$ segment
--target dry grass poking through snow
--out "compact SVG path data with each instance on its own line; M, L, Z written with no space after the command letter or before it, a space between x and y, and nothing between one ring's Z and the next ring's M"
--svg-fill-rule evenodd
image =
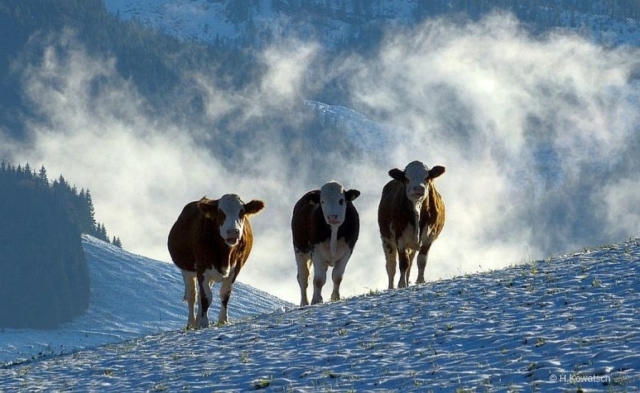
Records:
M57 357L0 369L0 391L40 391L63 390L87 391L244 391L257 389L298 392L325 391L442 391L462 392L639 391L640 384L640 238L622 243L499 270L347 299L339 302L254 316L225 326L195 331L171 331Z

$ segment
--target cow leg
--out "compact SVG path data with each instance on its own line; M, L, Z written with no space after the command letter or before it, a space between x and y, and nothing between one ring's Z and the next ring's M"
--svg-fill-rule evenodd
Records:
M385 253L386 264L386 268L388 276L388 289L394 289L394 279L396 271L397 259L397 248L391 240L383 238L382 240L384 253Z
M331 301L336 301L340 300L340 285L342 281L343 275L345 271L347 263L351 255L349 250L335 265L333 268L332 273L333 289L331 297Z
M400 276L398 284L398 288L403 288L408 286L409 280L409 275L412 261L410 257L412 252L405 250L398 250Z
M428 254L431 244L429 244L422 247L421 248L417 258L418 273L418 277L416 283L418 284L425 283L424 275L427 262Z
M413 262L416 254L416 250L412 249L408 251L408 255L409 263L408 268L406 274L406 281L408 287L410 284L410 273L413 266Z
M229 276L224 279L221 285L220 292L220 296L221 304L218 319L218 324L224 324L228 322L228 302L229 302L232 290L232 286L234 281L234 276Z
M196 280L195 273L182 270L182 273L185 287L183 300L187 302L188 306L188 319L187 328L195 328L196 326L195 310L196 292Z
M204 274L198 273L197 277L199 293L199 305L198 314L196 320L196 325L199 327L208 327L209 323L208 316L208 308L210 307L212 300L212 293L209 281L205 279Z
M300 306L303 307L309 304L307 292L309 281L310 270L311 264L311 257L310 253L304 253L296 251L295 255L297 264L297 278L300 288L301 295L301 299Z
M312 300L311 304L317 304L323 302L322 293L321 295L322 289L326 281L326 275L328 266L323 260L319 260L316 256L313 257L314 273L314 288Z

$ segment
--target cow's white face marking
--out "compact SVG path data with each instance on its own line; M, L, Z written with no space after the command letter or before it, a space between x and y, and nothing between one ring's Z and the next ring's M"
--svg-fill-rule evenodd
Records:
M237 194L226 194L219 199L218 206L218 222L221 222L220 227L220 235L229 246L233 246L239 243L243 233L244 225L245 211L244 204Z
M425 199L428 190L429 172L429 168L419 161L413 161L407 165L404 172L405 179L406 194L409 200L415 204L419 204Z
M343 186L336 182L328 182L321 188L320 197L321 206L324 218L327 224L334 228L339 227L344 221L346 212L347 202Z
M321 188L320 197L321 207L325 221L331 227L330 248L329 246L331 258L336 260L337 250L337 235L339 226L343 223L346 215L346 209L347 203L345 191L342 185L336 182L328 182Z

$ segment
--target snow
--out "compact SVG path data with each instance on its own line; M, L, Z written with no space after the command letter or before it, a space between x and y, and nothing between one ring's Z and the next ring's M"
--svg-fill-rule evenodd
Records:
M179 296L178 276L159 270L139 279L168 286L164 295L150 292L157 299L165 296L167 304L158 304L141 318L130 312L134 299L112 303L90 333L96 335L104 328L108 336L118 329L125 340L65 354L9 364L0 369L0 385L4 390L53 391L242 391L262 389L277 391L550 391L640 391L640 238L488 272L467 275L402 289L388 290L298 309L275 301L251 309L231 306L237 318L228 325L198 330L182 330L186 311L174 294ZM110 269L118 266L112 253L130 258L127 263L139 258L84 238L94 275L101 256ZM81 341L88 325L69 334ZM105 315L127 315L128 320L117 322ZM129 283L114 290L141 291ZM89 315L98 316L93 303ZM127 329L114 328L126 323Z
M310 108L314 109L319 116L323 121L333 123L343 129L347 138L357 144L361 150L370 153L374 153L373 158L380 158L386 154L390 154L389 147L398 142L393 136L397 134L393 132L401 127L381 124L371 120L362 114L352 109L339 105L332 105L312 100L305 100L305 104Z
M134 254L84 234L82 241L90 272L91 287L90 306L86 313L72 322L53 330L17 329L3 329L0 334L0 364L19 363L29 359L72 352L82 348L117 342L154 333L185 328L187 320L187 306L182 300L184 293L182 276L177 268L172 264L157 261ZM232 320L291 306L292 304L237 281L229 303L229 316ZM219 298L215 297L209 312L216 317L219 309Z
M305 8L321 10L314 16L321 18L322 22L313 27L309 23L309 12L301 12L296 5L281 2L279 8L275 7L273 1L261 0L245 7L250 14L248 20L235 21L229 18L228 8L237 5L227 0L104 0L107 11L125 20L137 20L142 24L182 40L214 43L218 38L233 43L243 42L247 32L253 28L263 32L269 32L276 37L306 36L310 30L317 29L326 46L348 39L352 25L359 15L353 8L355 4L342 1L305 1ZM546 28L561 27L588 35L595 41L609 46L628 45L637 45L640 41L640 21L630 18L620 19L613 17L602 10L600 14L585 14L571 9L558 11L543 4L531 7L531 12L540 12L544 10L550 13L549 21L555 20L554 13L559 12L562 26L555 26L553 21ZM366 16L362 24L377 20L389 24L399 22L403 24L415 23L417 1L413 0L393 0L370 4L371 14ZM295 21L305 21L302 28L295 28Z
M270 0L261 0L245 6L249 16L248 20L234 20L229 14L229 9L239 6L229 1L191 0L105 0L105 6L108 12L118 16L123 20L136 20L142 24L182 40L187 40L212 43L219 39L231 42L241 42L247 31L254 30L270 33L277 37L289 37L293 35L306 35L315 28L308 24L299 29L295 28L296 23L290 24L290 19L307 21L309 16L307 12L300 12L295 5L281 3L278 10ZM344 9L346 5L340 2L327 3L318 1L314 3L307 1L304 7L325 9L323 13L331 14L331 10L342 15L342 19L326 18L319 28L327 42L337 42L347 39L349 34L349 23L344 21L354 17L354 9ZM415 7L412 0L397 0L373 6L373 13L379 18L390 20L398 18L409 20Z

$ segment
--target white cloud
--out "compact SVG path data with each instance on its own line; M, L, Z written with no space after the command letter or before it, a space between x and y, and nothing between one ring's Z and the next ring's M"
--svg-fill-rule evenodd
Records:
M430 166L443 164L448 171L435 182L447 205L447 220L443 233L432 249L426 274L433 279L504 266L590 245L583 242L610 242L612 236L637 236L636 179L628 175L634 168L626 163L638 149L638 86L629 79L640 53L632 48L604 49L572 34L556 34L540 38L530 36L509 16L495 15L477 23L455 24L439 19L406 31L390 32L379 53L367 59L353 57L333 59L321 78L311 78L323 60L315 44L296 42L266 49L262 58L267 73L261 79L239 91L217 87L205 70L184 77L185 88L202 92L207 120L197 119L188 131L164 118L149 116L145 103L132 84L116 73L115 59L91 58L69 38L65 54L48 50L41 66L29 65L24 74L26 92L45 121L29 123L32 144L1 144L0 151L14 163L29 162L34 168L44 164L51 177L61 173L71 182L91 190L98 220L131 251L169 262L165 237L184 204L205 194L214 198L230 191L246 199L265 199L268 208L251 220L256 234L254 250L239 280L296 303L299 299L289 225L292 206L303 193L332 179L363 192L355 203L361 214L361 236L343 281L343 297L386 287L387 281L375 214L381 188L389 179L388 170L418 158ZM341 78L352 94L353 107L382 123L393 125L395 144L382 152L341 156L342 141L323 134L330 151L317 151L302 143L312 137L305 130L305 117L298 105L333 78ZM201 141L222 139L246 137L247 147L214 157ZM228 118L228 129L215 129L218 120ZM282 128L290 128L295 136L283 141Z

